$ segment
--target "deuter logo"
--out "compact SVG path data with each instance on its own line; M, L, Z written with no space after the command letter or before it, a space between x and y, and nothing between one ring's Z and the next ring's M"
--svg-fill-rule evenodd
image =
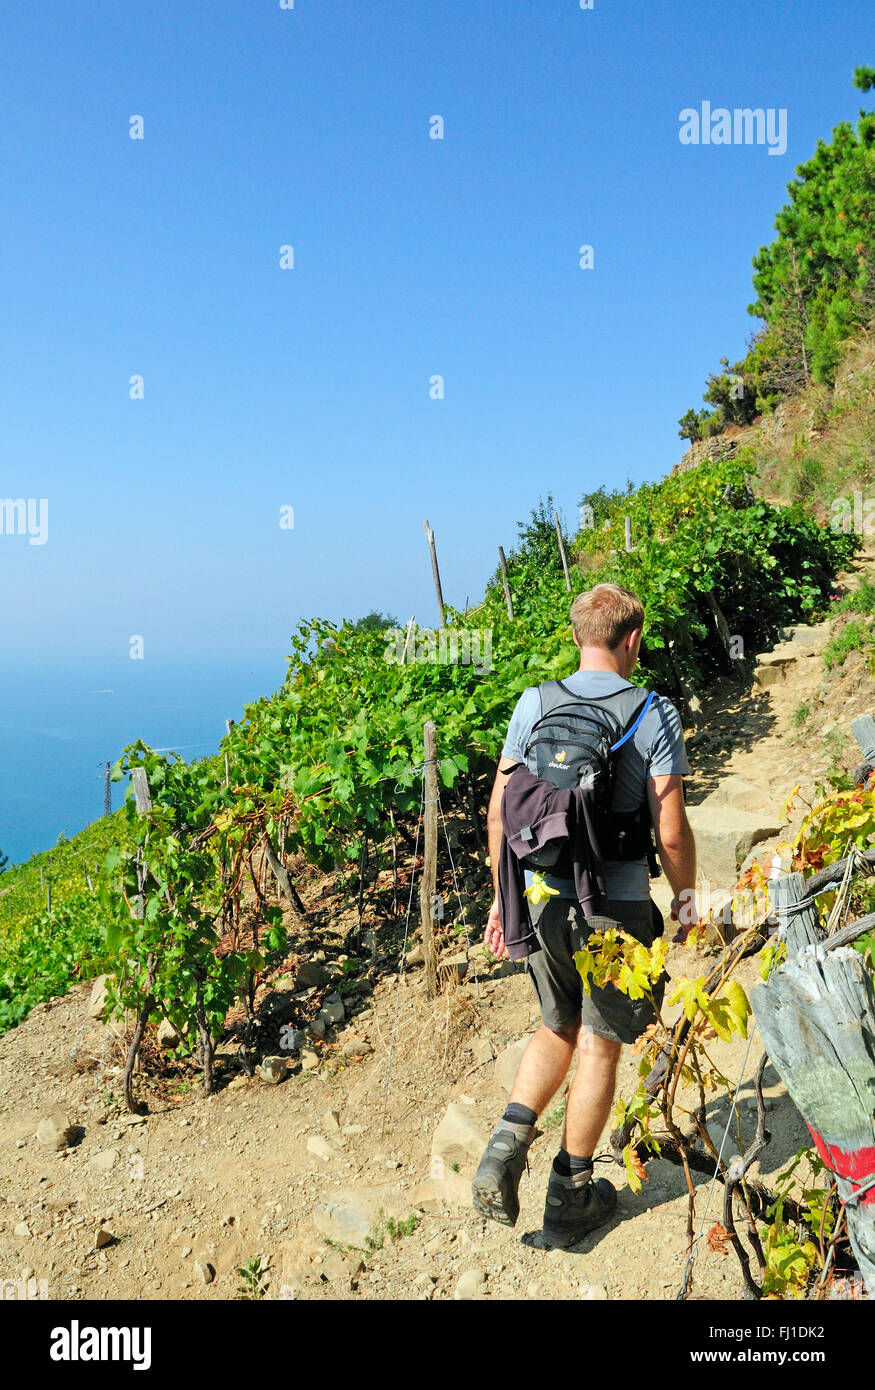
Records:
M549 766L558 770L563 770L563 766L567 758L567 750L560 750L555 755L555 759L550 762Z
M151 1367L151 1327L80 1327L78 1320L72 1320L69 1327L60 1326L53 1328L51 1333L50 1358L55 1361L132 1361L134 1370L145 1370Z

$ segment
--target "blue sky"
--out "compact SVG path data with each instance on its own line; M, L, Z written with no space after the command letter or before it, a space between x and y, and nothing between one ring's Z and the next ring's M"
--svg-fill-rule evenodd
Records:
M0 535L1 637L7 667L49 662L86 667L126 659L132 635L143 636L145 662L276 658L278 675L298 618L358 616L373 607L432 623L436 614L422 520L435 528L447 602L476 602L502 545L548 489L572 521L583 490L662 476L684 452L676 425L722 354L740 355L753 328L750 256L766 241L796 165L861 105L851 69L873 60L869 1L669 4L565 0L299 0L287 11L275 0L156 0L142 4L41 2L7 9L0 25L6 72L0 95L3 156L0 260L4 305L0 366L3 441L2 496L49 499L47 544ZM678 113L701 104L787 108L788 152L775 158L763 146L681 146ZM594 246L594 269L579 269L580 244ZM445 377L445 399L429 399L432 375ZM279 269L282 245L294 246L294 270ZM131 375L144 377L144 399L129 399ZM144 139L129 139L130 116L143 116ZM279 528L281 506L294 507L294 530ZM428 138L433 115L444 117L444 140Z

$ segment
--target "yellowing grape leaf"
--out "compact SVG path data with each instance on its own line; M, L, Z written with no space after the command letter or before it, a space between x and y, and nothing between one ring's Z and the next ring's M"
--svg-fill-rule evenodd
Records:
M631 1142L623 1150L624 1163L628 1182L631 1190L635 1193L639 1192L643 1182L648 1180L644 1165Z
M704 975L693 980L683 975L677 982L674 990L667 1002L669 1006L682 1001L686 1018L692 1021L699 1008L708 1003L709 998L704 989Z
M747 1038L747 1021L750 1015L750 1005L744 990L737 981L733 980L726 985L724 996L728 1004L731 1017L736 1025L736 1030L742 1038Z
M594 955L590 950L586 949L574 953L574 959L575 965L581 977L582 986L587 995L591 995L592 981L592 975L596 964Z
M537 905L553 896L558 896L559 890L550 887L539 873L534 873L531 884L525 890L525 895L533 905Z
M793 803L801 790L801 784L796 784L791 790L780 810L780 821L789 820L789 814Z
M701 943L705 936L705 925L702 923L697 923L691 927L684 940L684 946L686 950L690 950Z

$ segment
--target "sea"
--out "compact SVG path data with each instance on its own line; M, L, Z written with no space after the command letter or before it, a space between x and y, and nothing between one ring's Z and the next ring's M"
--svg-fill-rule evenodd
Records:
M13 865L53 846L61 835L70 837L104 814L105 762L113 763L127 745L141 738L155 749L178 751L187 761L215 753L225 732L225 719L242 720L246 705L275 692L283 682L287 668L284 655L218 662L177 658L161 663L122 659L116 663L39 666L6 666L0 673L0 850ZM112 810L122 806L128 779L110 785Z

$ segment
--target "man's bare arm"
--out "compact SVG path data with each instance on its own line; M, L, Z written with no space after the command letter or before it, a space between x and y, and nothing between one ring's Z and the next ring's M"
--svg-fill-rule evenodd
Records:
M516 763L513 759L502 756L499 762L489 804L487 816L487 836L494 891L494 899L490 910L484 935L486 943L498 958L506 954L502 925L500 919L498 903L498 869L503 831L501 811L505 787L507 783L507 774Z
M681 922L680 939L684 937L698 919L695 897L696 869L696 852L694 836L686 814L683 792L683 779L679 773L652 777L648 781L647 793L660 861L673 893L671 918Z

